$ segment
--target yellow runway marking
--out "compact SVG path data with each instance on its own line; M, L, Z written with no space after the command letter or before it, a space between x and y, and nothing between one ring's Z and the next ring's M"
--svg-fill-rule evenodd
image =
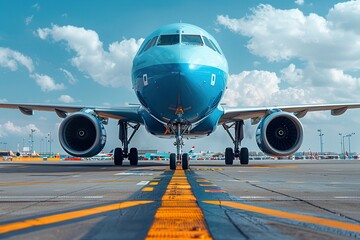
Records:
M156 212L154 221L149 231L146 240L159 239L212 239L210 234L207 229L206 223L202 211L198 206L196 198L193 193L190 185L185 174L184 170L177 169L174 174L162 198L161 206Z
M317 217L299 214L293 213L261 207L254 206L246 204L239 203L227 201L202 201L209 204L225 206L243 210L246 211L253 212L266 215L273 216L280 218L298 221L308 223L320 225L322 226L335 228L345 230L347 231L360 232L360 225L346 222Z
M139 205L152 203L154 201L127 201L129 202L124 202L98 207L59 214L27 220L23 221L0 225L0 234L2 234L10 232L24 229L39 226L47 225L61 222L79 218L101 213L127 208Z
M208 180L203 179L199 179L195 181L197 182L201 182L208 183L210 181Z
M212 184L199 184L199 186L204 187L211 187L216 186L218 185Z
M226 193L226 191L221 189L214 189L212 190L205 190L205 192L212 193Z
M152 187L145 187L141 190L144 192L151 192L155 189Z
M158 185L158 182L150 182L149 185Z

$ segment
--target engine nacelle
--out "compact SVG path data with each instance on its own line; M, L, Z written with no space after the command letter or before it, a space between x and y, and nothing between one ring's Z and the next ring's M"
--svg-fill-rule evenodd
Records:
M288 156L296 152L300 147L302 143L303 137L303 128L301 123L297 117L292 114L285 112L280 111L272 113L263 119L259 124L257 128L256 135L256 140L259 147L265 154L272 156Z
M59 130L59 140L61 145L66 152L71 155L78 157L91 157L97 154L102 150L105 145L106 141L106 132L104 127L101 121L92 110L85 110L80 112L75 113L65 118L61 124Z

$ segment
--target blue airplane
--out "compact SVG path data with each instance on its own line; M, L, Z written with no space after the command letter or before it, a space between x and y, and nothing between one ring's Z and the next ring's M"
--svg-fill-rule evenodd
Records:
M138 150L134 147L129 149L130 141L142 124L148 132L158 137L175 138L176 153L170 154L170 168L175 170L177 165L181 165L184 170L189 167L189 154L182 151L184 137L189 138L195 138L209 135L221 124L233 142L233 147L225 148L225 163L229 165L233 164L234 159L240 159L240 164L249 164L248 148L240 148L244 135L244 121L250 119L251 124L258 124L256 132L256 140L259 147L265 154L272 156L287 156L293 154L300 148L303 138L303 128L299 119L305 116L308 112L328 110L335 116L343 114L349 108L360 108L360 103L307 105L245 108L231 108L220 104L226 88L228 76L228 65L225 57L216 39L204 30L194 25L182 23L176 23L161 27L149 35L144 41L133 60L132 75L132 86L141 104L120 108L31 104L0 104L0 108L9 108L18 109L26 115L32 115L34 110L53 111L60 117L64 118L59 129L59 141L64 150L71 155L79 157L89 157L94 156L102 150L106 142L106 132L104 127L108 122L109 118L118 120L119 130L119 138L123 146L114 150L114 165L122 165L124 159L128 158L131 165L138 165Z

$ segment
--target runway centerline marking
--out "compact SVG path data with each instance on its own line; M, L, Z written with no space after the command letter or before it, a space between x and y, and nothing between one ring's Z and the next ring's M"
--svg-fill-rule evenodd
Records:
M261 207L241 203L226 201L202 201L205 203L216 205L225 206L243 210L245 211L258 213L261 214L296 221L314 224L329 227L345 230L347 231L360 232L360 225L358 224L351 223L334 220L306 215L293 213Z
M147 240L158 239L212 239L207 227L202 210L197 204L197 200L192 190L184 170L180 169L176 169L166 189L166 191L161 200L161 205L156 212L154 220L146 238Z
M139 205L148 204L154 201L126 201L128 202L123 202L97 207L81 210L52 215L23 221L16 222L0 225L0 234L21 230L28 228L52 224L66 221L80 218L101 213L127 208Z

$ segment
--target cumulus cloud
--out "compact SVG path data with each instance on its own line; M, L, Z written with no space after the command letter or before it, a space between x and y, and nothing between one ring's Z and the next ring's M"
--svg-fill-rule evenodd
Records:
M65 69L61 68L59 70L63 72L65 76L68 80L70 84L75 84L77 81L75 78L72 73Z
M15 71L18 69L19 65L25 67L29 72L33 72L34 68L34 66L33 62L31 58L24 55L17 51L12 50L12 49L0 47L0 66L3 67L10 69L11 71Z
M36 73L31 75L31 77L35 79L37 84L39 85L42 91L46 92L58 90L61 90L65 88L64 84L57 84L50 76L46 75L38 74Z
M98 35L95 31L73 26L59 26L55 25L50 28L41 28L37 30L38 36L42 39L46 39L50 38L57 42L60 41L65 41L70 49L74 51L77 54L71 59L71 63L82 72L91 77L95 81L104 86L114 87L125 86L130 86L132 60L144 39L137 40L133 38L114 42L110 44L108 50L104 50L103 44L100 40Z
M76 101L71 97L72 96L67 95L61 95L58 99L58 101L65 103L72 103Z
M283 105L298 104L319 103L323 101L315 96L311 88L304 88L290 87L282 89L280 86L283 80L274 72L253 70L255 71L244 71L239 74L234 74L229 76L228 84L228 88L225 93L223 100L228 106L266 106Z
M329 11L327 16L323 17L313 13L306 15L298 9L277 9L269 5L262 4L251 10L251 14L239 19L221 15L217 19L218 23L236 33L250 38L246 46L252 54L265 58L271 62L289 62L288 66L275 73L263 71L245 71L239 74L230 76L228 89L225 98L227 103L231 105L239 105L237 98L251 106L260 105L291 103L353 102L360 102L360 97L358 93L360 89L360 57L360 26L355 23L360 22L360 1L350 1L334 5ZM296 66L293 61L300 62L300 67ZM254 102L241 96L253 98ZM262 93L258 88L264 89Z
M294 2L298 5L303 5L304 4L304 0L297 0Z
M65 88L64 84L57 84L51 77L46 75L40 74L34 72L35 68L32 59L29 57L24 55L17 51L7 48L0 47L0 66L7 68L12 71L18 70L19 66L25 67L28 71L30 77L36 80L36 83L40 86L42 91L47 92L56 90L60 90ZM68 77L72 77L71 76L70 72Z
M31 131L31 129L33 129L40 135L42 135L43 134L39 128L34 124L29 124L25 126L18 126L13 123L14 122L8 121L6 123L2 124L0 124L0 137L6 137L9 135L26 135L30 133Z
M313 13L306 15L298 9L290 9L284 10L275 8L270 5L266 5L262 4L251 10L251 14L245 17L238 19L221 15L217 17L218 23L235 32L250 38L247 44L247 48L254 54L265 58L271 61L281 61L295 59L299 59L315 66L327 68L339 68L345 70L360 70L360 62L360 26L356 23L360 21L360 17L358 13L360 8L360 1L351 1L337 4L329 11L329 13L326 18Z
M6 103L7 101L7 99L0 99L0 103Z
M27 26L31 24L32 21L34 16L33 15L25 18L25 23Z

